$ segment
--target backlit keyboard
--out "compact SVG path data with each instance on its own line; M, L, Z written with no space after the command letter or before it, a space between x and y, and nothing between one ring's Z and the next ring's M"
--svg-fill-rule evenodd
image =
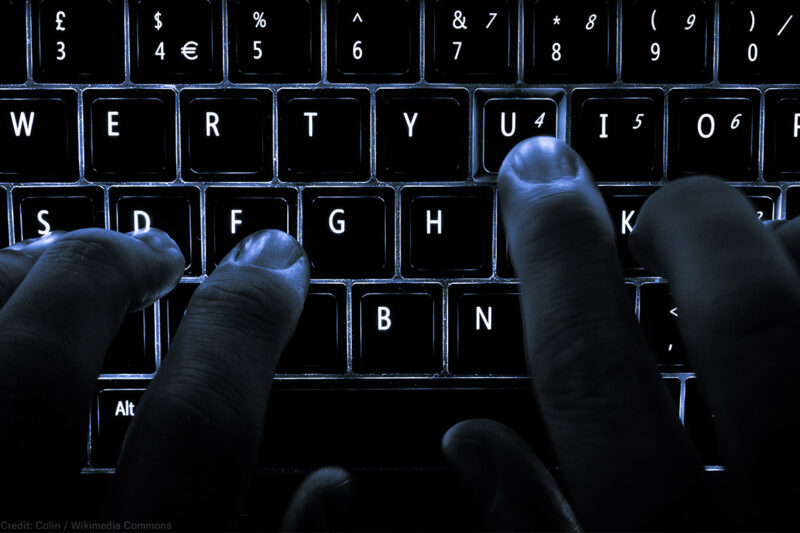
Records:
M153 306L128 317L107 357L90 417L86 473L109 473L140 395L169 353L170 342L191 294L234 244L253 231L275 227L296 236L309 254L313 282L298 329L281 362L269 410L265 441L261 470L278 476L332 463L366 470L441 472L439 440L450 424L481 415L503 421L526 437L545 458L549 456L525 374L517 285L498 213L496 174L508 149L529 136L554 135L566 140L586 159L600 183L616 229L631 300L654 349L677 410L711 470L720 469L709 422L675 328L679 315L665 281L637 265L627 250L627 238L646 197L669 180L700 172L721 175L752 199L755 216L763 220L785 218L800 210L800 75L800 1L707 0L0 0L0 213L0 246L61 230L92 226L124 231L151 226L166 230L181 247L188 265L178 288Z

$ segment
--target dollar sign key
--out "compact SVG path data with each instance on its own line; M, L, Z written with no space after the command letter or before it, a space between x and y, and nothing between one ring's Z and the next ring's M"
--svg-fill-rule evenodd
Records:
M160 11L157 11L154 16L154 20L156 21L155 28L159 32L163 25L161 21L161 15Z

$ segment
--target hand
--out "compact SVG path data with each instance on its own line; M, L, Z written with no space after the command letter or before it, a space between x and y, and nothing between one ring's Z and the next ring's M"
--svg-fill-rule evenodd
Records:
M127 436L105 503L106 519L144 521L171 521L176 528L224 529L235 516L255 466L272 377L280 355L296 326L308 288L309 262L297 241L279 231L262 231L242 241L196 291L164 364L141 400ZM94 228L66 233L54 233L37 240L23 242L0 251L0 459L3 480L0 495L0 518L68 516L73 483L83 464L86 445L86 419L104 356L126 314L141 309L167 293L180 280L185 262L177 245L164 233L156 229L126 235ZM302 526L315 518L314 510L324 505L328 489L346 487L350 479L341 471L328 469L314 474L303 486L286 523Z
M745 197L715 178L687 178L665 185L644 204L629 242L633 255L647 268L668 278L681 314L680 329L700 386L714 414L720 449L732 490L724 495L707 487L702 465L682 427L626 293L616 251L611 221L586 164L562 141L540 137L522 142L509 153L500 171L499 182L503 221L510 243L513 265L520 278L527 364L540 413L547 427L562 481L559 485L526 444L506 427L488 420L472 420L454 426L443 438L443 451L481 510L488 529L587 530L749 528L765 530L792 527L800 455L791 436L799 421L796 385L800 339L800 219L769 228L757 221Z

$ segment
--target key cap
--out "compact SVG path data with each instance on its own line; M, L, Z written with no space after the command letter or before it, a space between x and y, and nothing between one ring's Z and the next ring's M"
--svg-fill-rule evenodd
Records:
M516 278L511 260L510 246L507 239L503 225L501 216L499 215L500 211L498 211L497 230L497 275L506 278Z
M573 119L572 146L586 161L596 179L606 181L653 181L661 178L663 157L663 94L660 90L648 91L601 92L588 90L573 92Z
M657 187L600 187L614 226L617 249L621 266L627 275L643 275L646 270L633 259L628 247L628 240L642 206L649 196L656 191Z
M506 0L437 0L428 4L426 79L433 81L487 81L493 83L517 81L517 3Z
M280 360L277 372L298 374L311 373L335 373L340 374L346 372L346 311L345 307L346 287L342 284L312 284L296 329Z
M316 82L320 81L320 8L318 0L230 0L228 4L230 40L229 50L231 70L230 76L233 81L242 82Z
M211 271L237 243L252 233L266 229L278 229L296 237L297 211L297 193L294 189L274 188L238 188L209 187L206 192L206 218L209 252L206 270Z
M542 0L532 3L528 0L526 4L525 39L525 80L531 82L572 80L577 82L600 81L612 81L615 76L616 54L616 2L605 0L577 0L566 5L561 0Z
M185 274L190 276L202 274L200 253L199 190L189 187L168 187L154 188L114 187L109 190L109 199L111 228L124 233L154 227L167 232L180 248L186 260Z
M764 131L765 139L764 176L767 181L793 180L800 176L800 91L769 89L765 95L765 126Z
M648 1L634 0L625 0L623 7L622 38L622 80L634 82L711 82L712 64L714 9L714 2L710 0L652 0Z
M510 97L489 97L482 105L482 162L484 173L497 173L505 157L514 146L523 140L538 135L557 136L557 118L558 108L555 100L551 98L523 97Z
M183 171L184 179L219 180L234 180L272 178L273 149L272 126L272 94L270 90L260 89L249 91L201 91L185 90L181 92Z
M675 412L678 413L680 406L680 398L681 380L676 378L663 378L663 381L667 388L674 403L675 407Z
M657 363L661 365L688 365L685 348L677 328L677 322L679 315L679 310L672 300L671 292L666 284L643 284L640 290L640 310L641 324L655 354Z
M78 2L67 0L37 0L32 3L33 21L33 78L39 82L91 82L120 83L124 81L124 16L122 0L85 0Z
M26 56L26 25L25 4L24 0L0 0L0 50L4 50L0 57L0 83L24 83L27 77Z
M779 193L779 189L774 187L737 187L737 189L747 196L753 207L756 218L761 221L773 220L777 218L777 209Z
M41 92L27 91L4 91L0 93L0 175L11 181L72 181L78 178L77 157L77 112L76 93L70 90Z
M394 274L394 193L391 189L381 188L340 189L329 188L306 188L303 192L303 244L311 263L311 278L350 278L367 277L371 278L390 277Z
M320 181L326 179L345 178L349 181L367 179L369 174L369 95L367 90L282 90L278 91L279 141L279 178L283 180L304 181Z
M432 387L430 383L421 384L417 381L404 386L382 387L378 385L358 389L351 387L325 390L276 386L271 398L265 425L265 434L286 436L280 439L263 439L259 464L266 467L295 466L311 467L320 464L339 464L346 467L358 467L445 466L440 447L441 436L455 423L471 418L490 418L506 424L531 445L546 464L553 464L552 454L548 450L546 434L538 417L533 395L527 387L501 388L482 379L479 386L444 388Z
M709 411L706 401L700 394L696 378L690 378L685 381L685 394L684 425L704 464L709 465L720 465L721 461L718 450L717 441L712 422L713 416Z
M172 91L144 90L109 91L89 90L84 93L84 121L88 126L85 142L87 179L102 181L170 181L176 177L175 158L175 95Z
M192 296L200 283L179 283L164 297L159 301L161 322L161 343L162 347L161 356L162 364L167 356L173 340Z
M420 16L419 5L416 0L385 0L379 3L369 0L330 0L328 4L328 78L332 81L362 80L367 81L415 81L419 79L419 36Z
M442 371L442 352L441 311L442 289L440 285L405 284L396 285L354 284L352 289L353 315L353 370L358 373L382 372L391 373L433 373Z
M800 187L796 186L792 186L787 189L786 194L786 207L785 218L788 220L800 215Z
M409 188L402 189L403 253L402 273L407 277L486 277L491 275L492 217L493 193L489 187L451 188Z
M92 450L92 465L99 467L114 467L121 449L123 439L133 417L137 406L145 389L141 388L131 389L106 389L99 392L97 399L97 410Z
M722 0L720 4L719 76L721 81L730 82L756 81L763 82L783 83L800 81L800 60L794 52L800 45L800 2L796 0L765 3L749 0Z
M456 180L466 178L468 173L468 134L469 130L468 107L468 94L464 89L440 90L411 90L379 89L376 96L377 164L378 177L389 181L404 180Z
M757 174L757 140L759 104L759 92L750 90L723 90L710 92L670 91L670 150L671 156L669 174L671 178L677 178L686 174L707 173L718 175L730 179L754 179Z
M124 319L120 328L105 357L101 373L106 374L150 374L155 372L155 352L154 307L150 306L143 310L127 315Z
M450 345L449 371L454 374L510 374L525 375L526 371L522 341L523 337L519 298L520 294L518 285L476 285L454 284L449 286L450 315L449 313Z
M131 77L137 82L217 82L222 80L221 59L222 53L221 30L221 0L138 0L130 3L131 15Z
M9 245L9 231L7 211L7 194L5 189L0 188L0 248L3 248Z
M13 215L15 222L15 239L20 240L43 237L53 230L71 231L91 227L105 228L103 189L99 187L77 187L63 188L41 187L17 187L12 192L14 210Z

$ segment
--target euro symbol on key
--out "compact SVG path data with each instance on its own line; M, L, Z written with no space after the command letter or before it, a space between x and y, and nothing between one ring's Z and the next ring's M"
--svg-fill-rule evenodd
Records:
M199 45L196 41L189 41L184 44L181 50L181 52L187 60L193 61L197 59L197 48Z
M56 31L64 31L67 29L61 25L65 21L66 15L67 14L63 11L58 11L56 14L55 21L57 25L56 27Z
M452 22L453 29L461 29L465 30L468 29L466 23L466 16L459 10L454 11L454 18Z

